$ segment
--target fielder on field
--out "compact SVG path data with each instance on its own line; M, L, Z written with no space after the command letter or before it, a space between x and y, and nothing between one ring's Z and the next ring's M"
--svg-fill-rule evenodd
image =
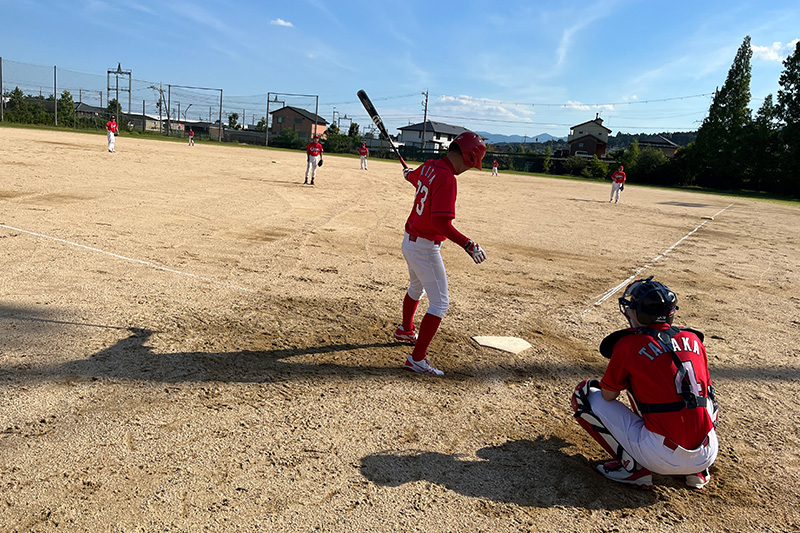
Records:
M587 379L577 385L571 399L571 405L578 422L614 459L597 466L600 473L609 479L644 489L653 489L652 473L685 476L686 486L700 490L710 479L709 468L718 455L718 440L715 430L718 412L710 377L702 333L692 329L672 326L677 300L675 294L663 284L653 281L651 277L632 282L619 300L620 309L632 327L609 334L600 344L600 353L611 360L601 380ZM616 399L623 390L627 391L633 411Z
M495 159L492 164L492 176L496 176L498 175L498 171L499 165L498 161Z
M617 171L612 174L612 182L611 197L609 201L610 202L614 200L616 204L619 201L620 193L624 188L624 184L626 180L626 175L624 171L624 167L620 165ZM615 198L615 193L616 195L616 201Z
M402 251L408 266L410 284L404 299L402 309L402 323L394 332L395 339L410 342L415 345L412 354L408 356L404 368L411 371L442 376L443 372L431 366L426 356L426 352L449 306L449 295L446 272L440 252L443 241L449 239L465 249L477 264L487 259L484 250L453 227L457 190L456 176L471 168L479 169L487 148L480 136L472 132L464 132L456 137L450 145L448 153L442 158L428 161L415 170L404 169L405 179L416 187L413 206L405 225L405 233L402 245ZM414 318L420 298L427 293L429 301L429 307L419 326L419 332L415 329Z
M305 174L305 179L304 184L309 184L308 177L311 176L310 185L315 185L315 181L317 167L321 165L322 159L323 148L319 141L319 135L314 135L313 139L306 145L307 157L307 168Z
M118 127L115 115L111 115L110 119L106 125L107 129L108 149L109 152L115 152L115 138L118 134Z
M193 128L190 127L189 133L188 134L189 146L194 146L194 133Z
M367 162L369 151L366 145L366 142L363 142L361 147L358 151L360 155L360 160L361 166L360 168L364 170L368 170L367 166Z

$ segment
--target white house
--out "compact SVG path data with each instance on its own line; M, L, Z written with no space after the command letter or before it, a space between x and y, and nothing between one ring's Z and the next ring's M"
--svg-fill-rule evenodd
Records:
M398 128L401 132L398 140L406 145L412 146L423 147L423 129L425 137L424 148L428 150L447 150L452 140L460 134L468 130L462 127L431 121L424 123L420 123Z

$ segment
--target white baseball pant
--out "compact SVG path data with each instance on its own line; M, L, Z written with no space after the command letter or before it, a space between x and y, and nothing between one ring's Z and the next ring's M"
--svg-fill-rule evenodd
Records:
M367 157L362 155L361 157L360 155L361 163L361 169L367 170Z
M411 298L418 301L427 293L429 302L427 312L440 318L444 318L445 314L449 307L449 294L446 271L440 253L441 243L421 238L412 241L413 237L406 233L402 245L402 251L408 266L410 282L408 294Z
M112 153L115 149L115 137L113 132L108 130L107 134L108 140L108 150Z
M316 171L318 164L319 156L308 155L308 162L306 171L305 176L306 180L311 174L312 179L314 179L316 175Z
M612 182L611 196L610 201L611 201L615 199L615 193L616 195L616 201L618 201L620 196L620 190L623 184L623 183Z
M664 444L664 437L645 428L643 419L618 400L606 401L599 390L591 390L588 395L592 411L601 421L623 448L640 464L655 473L666 475L687 475L700 472L712 465L718 455L718 440L714 429L709 434L707 444L690 451L679 446L673 450Z

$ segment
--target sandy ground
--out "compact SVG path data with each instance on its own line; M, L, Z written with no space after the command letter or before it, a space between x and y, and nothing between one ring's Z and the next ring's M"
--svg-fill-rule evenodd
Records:
M451 308L429 352L432 362L447 373L439 379L400 370L410 348L391 339L408 278L399 245L413 193L396 162L371 160L369 172L360 171L358 158L327 156L314 188L301 185L305 165L302 153L118 138L116 155L107 152L104 136L0 128L0 531L800 531L800 442L798 334L800 323L800 206L628 185L618 205L607 203L611 185L471 171L460 177L456 226L486 248L489 260L479 266L453 244L442 248L451 288ZM606 456L572 419L568 398L579 380L601 376L606 364L596 349L604 335L625 325L613 296L595 305L607 291L636 274L654 275L678 293L678 322L704 331L721 409L720 454L704 491L689 491L680 479L655 475L656 490L644 493L603 479L592 467ZM534 347L516 355L475 345L471 335L518 335Z

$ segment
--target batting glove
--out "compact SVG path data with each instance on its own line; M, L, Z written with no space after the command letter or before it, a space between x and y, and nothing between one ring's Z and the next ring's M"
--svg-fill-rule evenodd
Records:
M473 259L476 264L483 262L486 258L486 254L484 250L476 243L471 240L470 239L464 247L467 252Z
M409 174L415 170L411 168L404 168L403 171L404 179L407 179L408 175Z

